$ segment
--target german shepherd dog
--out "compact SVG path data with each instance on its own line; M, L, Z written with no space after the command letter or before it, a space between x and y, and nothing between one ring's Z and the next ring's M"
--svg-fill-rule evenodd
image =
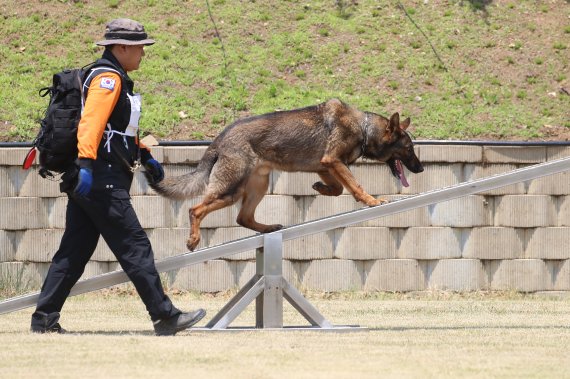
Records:
M324 103L300 109L276 112L239 120L225 128L210 145L195 170L182 176L169 177L155 184L147 174L151 187L162 196L174 199L184 199L204 193L203 201L192 207L189 212L190 222L190 234L187 244L188 249L194 250L200 241L200 224L206 215L213 211L232 205L241 199L242 203L236 222L240 225L258 232L267 233L282 229L282 224L264 225L256 221L254 215L256 208L266 193L269 183L269 175L272 169L293 172L297 171L317 173L321 180L313 184L312 188L324 196L339 196L345 187L356 200L368 206L374 206L389 202L383 198L376 199L364 191L347 166L361 157L369 158L388 164L394 176L400 180L403 186L409 186L401 163L414 173L421 173L424 169L415 153L412 141L406 130L410 124L409 118L400 123L399 113L394 113L389 120L377 114L358 110L336 99L332 99Z

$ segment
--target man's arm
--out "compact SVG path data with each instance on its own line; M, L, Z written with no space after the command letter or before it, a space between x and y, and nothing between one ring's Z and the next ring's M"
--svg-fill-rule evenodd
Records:
M91 169L92 163L97 157L97 151L110 116L118 100L121 90L121 79L118 73L111 72L104 72L94 77L91 82L89 87L88 94L80 122L78 126L78 150L79 164L81 168L85 167Z

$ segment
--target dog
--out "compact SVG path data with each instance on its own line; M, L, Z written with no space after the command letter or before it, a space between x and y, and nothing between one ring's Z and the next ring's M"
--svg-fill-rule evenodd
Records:
M409 186L401 164L413 173L423 172L423 167L415 153L412 140L406 130L410 124L409 118L400 123L399 113L394 113L389 119L374 113L362 111L348 105L337 99L332 99L318 105L287 111L280 111L238 120L224 129L211 143L195 170L187 174L175 177L167 177L156 184L148 174L149 185L159 194L168 198L180 200L201 194L205 195L202 201L190 209L190 235L186 245L190 251L194 250L200 241L200 224L207 214L229 206L241 199L242 205L236 220L239 225L263 233L268 233L284 228L279 224L267 225L256 222L254 212L268 190L270 172L274 169L292 172L316 172L321 180L313 184L312 188L324 196L340 196L345 187L357 201L372 206L387 203L385 198L377 199L365 192L347 167L361 157L388 163L392 173L405 186Z

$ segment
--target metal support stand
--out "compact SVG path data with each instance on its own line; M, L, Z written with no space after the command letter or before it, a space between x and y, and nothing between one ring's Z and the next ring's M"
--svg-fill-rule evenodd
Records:
M320 314L318 310L293 286L283 277L282 266L282 254L283 238L282 231L263 235L263 247L256 249L256 273L248 282L207 324L205 328L193 328L192 331L249 330L302 330L335 331L364 331L368 329L357 326L334 326ZM283 321L283 297L309 322L312 326L283 327ZM256 320L255 327L228 327L242 311L255 299L256 309Z

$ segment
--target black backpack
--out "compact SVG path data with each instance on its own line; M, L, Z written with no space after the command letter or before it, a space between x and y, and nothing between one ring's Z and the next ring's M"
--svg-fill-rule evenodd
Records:
M39 173L43 178L54 177L54 173L63 173L73 167L78 154L77 143L77 128L81 117L82 105L84 99L83 84L87 74L97 66L104 66L116 71L107 65L93 63L78 69L66 69L53 75L52 86L40 89L39 94L43 97L50 95L50 100L44 117L40 122L40 129L32 144L32 148L28 153L23 164L23 169L28 169L34 162L36 151L39 151Z

